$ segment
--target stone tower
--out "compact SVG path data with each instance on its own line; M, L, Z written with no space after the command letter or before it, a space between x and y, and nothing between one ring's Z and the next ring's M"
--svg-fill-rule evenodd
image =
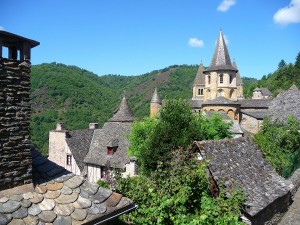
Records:
M204 70L205 77L204 100L208 100L218 98L216 97L222 96L228 99L235 100L242 94L238 93L237 82L238 84L237 74L238 70L232 65L225 41L223 36L222 31L220 31L218 39L212 60L210 65L207 70Z
M192 100L202 100L204 99L204 95L205 81L204 67L202 63L203 62L201 62L199 67L195 78L193 84L193 95Z
M162 103L158 95L157 88L155 88L150 104L150 117L156 117L159 112L159 111L161 107Z
M4 193L6 189L13 189L18 193L29 190L32 185L32 161L30 147L30 139L29 126L31 110L30 101L30 56L31 48L36 47L40 43L5 31L0 31L0 195ZM8 49L8 55L5 59L2 54L3 48Z

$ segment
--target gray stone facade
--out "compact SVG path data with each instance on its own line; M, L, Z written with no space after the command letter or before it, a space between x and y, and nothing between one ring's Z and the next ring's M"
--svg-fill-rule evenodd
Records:
M27 61L10 60L1 58L0 61L0 185L0 191L5 189L30 183L32 182L31 169L32 171L31 160L29 135L30 107L30 100L29 96L30 92L30 63Z

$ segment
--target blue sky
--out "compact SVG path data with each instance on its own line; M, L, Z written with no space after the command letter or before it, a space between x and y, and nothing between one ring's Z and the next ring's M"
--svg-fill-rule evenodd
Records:
M278 62L283 59L288 63L294 63L296 56L300 50L300 0L169 0L85 0L32 0L28 1L20 0L2 0L0 4L0 29L10 32L41 42L41 45L32 50L32 63L57 62L69 65L75 65L101 75L108 74L137 75L176 64L199 64L201 59L206 67L210 64L220 27L228 41L228 47L231 59L235 59L242 76L261 78L261 76L277 69Z

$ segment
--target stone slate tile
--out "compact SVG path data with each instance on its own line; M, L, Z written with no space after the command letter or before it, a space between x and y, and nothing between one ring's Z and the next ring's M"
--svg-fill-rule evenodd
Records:
M70 216L58 216L53 223L53 225L72 225L72 220Z
M72 203L68 204L56 204L55 209L54 207L54 212L58 215L64 216L68 216L72 214L70 213L73 213L75 209Z
M47 223L51 223L56 219L57 215L52 211L42 211L38 216L41 221Z
M6 203L0 204L0 213L12 213L21 207L21 203L16 201L8 200Z
M41 210L37 204L33 204L32 206L28 208L28 214L32 216L36 216L41 213Z
M72 219L79 221L83 221L87 216L87 214L86 210L80 209L75 209L73 213L71 215Z
M12 219L12 217L9 213L8 215L0 213L0 225L7 225Z
M84 181L85 180L81 177L79 176L75 176L70 179L64 182L64 186L65 185L70 188L73 189L74 189L80 186Z
M122 197L122 195L117 193L113 192L110 196L105 202L105 205L111 207L115 207L120 201Z
M24 221L21 219L14 219L8 224L11 225L26 225Z
M22 207L20 207L17 211L13 212L12 215L14 219L22 219L26 217L27 217L28 213L28 210L26 208Z

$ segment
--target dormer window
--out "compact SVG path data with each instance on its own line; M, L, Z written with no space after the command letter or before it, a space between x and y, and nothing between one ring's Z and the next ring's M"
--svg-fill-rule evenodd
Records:
M220 73L219 78L220 83L223 83L224 82L223 78L224 80L224 76L225 75L221 74Z
M113 139L111 140L106 144L107 148L107 155L113 155L116 151L118 147L118 139Z

